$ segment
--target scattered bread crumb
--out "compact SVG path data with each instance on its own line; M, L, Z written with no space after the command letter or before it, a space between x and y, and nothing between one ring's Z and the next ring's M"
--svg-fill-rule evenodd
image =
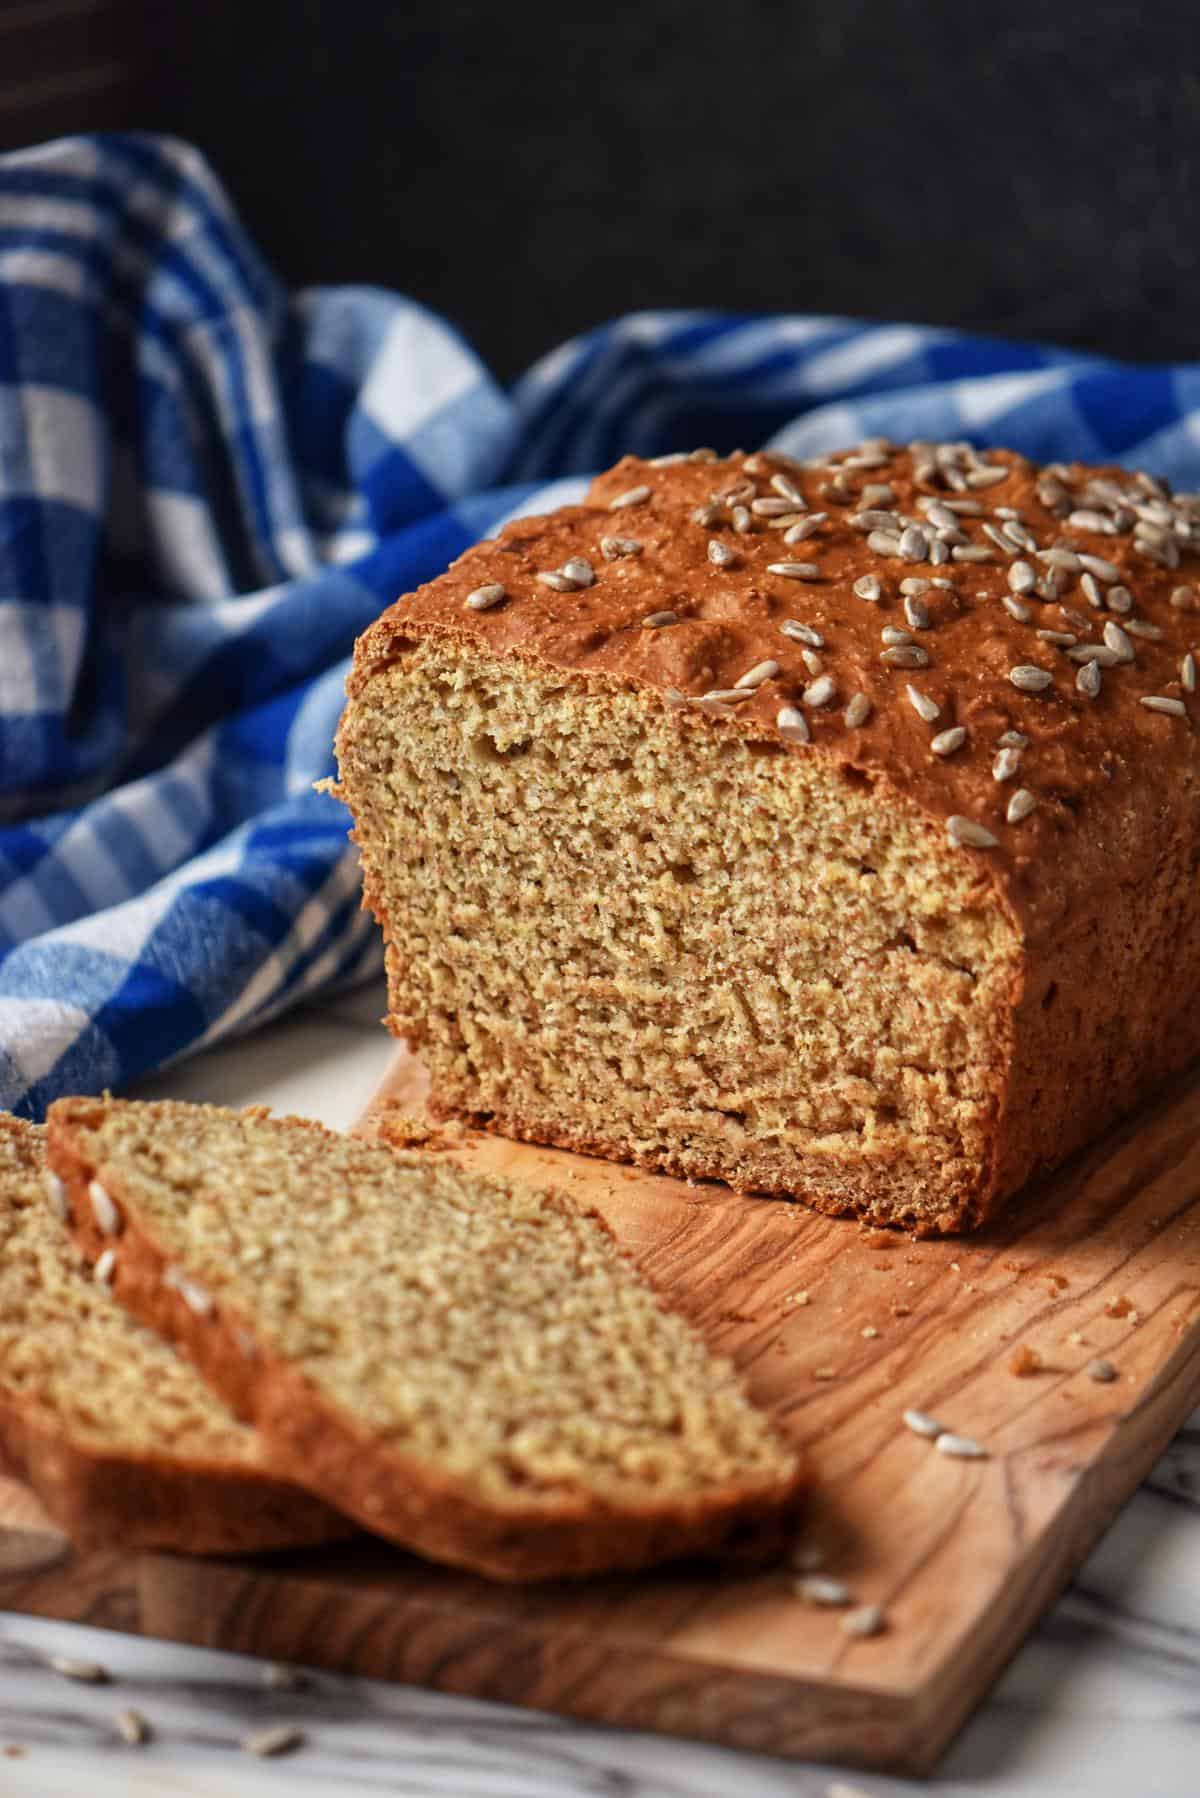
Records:
M1115 1318L1126 1318L1132 1310L1131 1300L1122 1295L1109 1300L1105 1306L1106 1315Z
M1028 1378L1040 1371L1044 1365L1040 1352L1023 1343L1014 1352L1009 1361L1009 1371L1018 1378Z
M862 1328L861 1334L864 1339L872 1340L878 1338L880 1333L878 1329L873 1326L869 1325Z
M832 1368L819 1368L813 1370L812 1377L817 1380L824 1381L833 1381L837 1376L837 1370Z

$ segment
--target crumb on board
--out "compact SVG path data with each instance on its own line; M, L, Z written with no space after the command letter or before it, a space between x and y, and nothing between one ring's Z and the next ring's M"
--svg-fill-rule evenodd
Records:
M812 1376L815 1380L824 1381L831 1381L837 1378L837 1370L833 1368L825 1367L813 1369Z
M1124 1294L1108 1300L1105 1306L1105 1313L1110 1317L1120 1319L1127 1318L1133 1309L1131 1301Z
M1041 1371L1044 1365L1040 1352L1026 1344L1021 1344L1014 1351L1008 1363L1010 1373L1019 1378L1031 1377Z
M1118 1370L1108 1358L1098 1357L1089 1362L1086 1367L1085 1371L1090 1379L1098 1383L1111 1383L1119 1378Z
M807 1289L803 1289L788 1295L785 1300L786 1305L807 1306L810 1302L810 1295Z
M867 1340L873 1340L878 1338L880 1334L879 1330L875 1327L871 1325L866 1325L861 1331L861 1336Z

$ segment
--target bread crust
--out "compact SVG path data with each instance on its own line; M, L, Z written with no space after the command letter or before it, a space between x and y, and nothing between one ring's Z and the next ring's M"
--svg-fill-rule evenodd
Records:
M88 1182L98 1175L123 1214L123 1229L113 1291L130 1312L183 1352L236 1415L258 1428L282 1470L372 1531L402 1548L506 1582L523 1582L639 1568L673 1559L707 1557L755 1563L772 1559L791 1538L796 1511L809 1482L807 1468L797 1456L791 1476L712 1489L694 1502L612 1508L582 1494L561 1499L554 1507L484 1504L461 1483L379 1442L361 1423L325 1398L302 1372L266 1349L256 1336L254 1320L221 1303L199 1315L165 1279L170 1258L139 1215L115 1167L97 1168L80 1145L75 1106L85 1118L89 1101L65 1101L53 1105L48 1118L49 1162L65 1184L73 1237L90 1261L107 1246L86 1201Z

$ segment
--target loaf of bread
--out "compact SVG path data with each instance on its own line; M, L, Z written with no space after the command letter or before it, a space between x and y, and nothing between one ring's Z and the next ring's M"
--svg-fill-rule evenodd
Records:
M626 459L596 481L585 504L514 522L388 611L359 641L338 745L341 795L353 813L366 894L386 936L391 1026L427 1063L435 1108L502 1131L926 1232L976 1227L1016 1190L1134 1106L1200 1047L1200 910L1196 664L1200 507L1144 473L1031 463L1009 452L880 441L802 464L776 454Z
M282 1466L372 1531L432 1557L512 1581L638 1566L687 1555L779 1550L804 1480L797 1456L687 1323L663 1309L601 1223L561 1198L460 1172L447 1163L332 1134L303 1121L198 1106L64 1099L49 1111L50 1158L65 1188L75 1235L89 1259L114 1250L116 1297L184 1352L237 1413L256 1424Z
M0 1113L0 1463L30 1482L50 1516L81 1550L112 1546L200 1553L235 1553L306 1545L348 1535L353 1526L273 1470L257 1436L234 1420L189 1365L127 1315L108 1293L109 1263L90 1271L63 1226L61 1188L45 1176L44 1131Z

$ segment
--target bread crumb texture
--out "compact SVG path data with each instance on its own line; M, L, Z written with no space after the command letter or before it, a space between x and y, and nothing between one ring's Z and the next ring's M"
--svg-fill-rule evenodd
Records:
M149 1455L258 1469L261 1459L256 1436L232 1418L192 1369L155 1335L134 1321L93 1277L51 1207L43 1182L45 1165L44 1130L5 1115L0 1118L0 1391L7 1398L30 1402L55 1421L75 1447L106 1455Z
M73 1100L52 1109L51 1121L115 1196L136 1229L213 1299L212 1327L233 1319L252 1328L261 1356L287 1361L376 1444L425 1464L493 1509L526 1513L578 1493L615 1505L693 1503L728 1489L778 1493L796 1484L797 1457L748 1399L730 1363L712 1356L690 1324L663 1309L601 1222L558 1195L461 1172L446 1162L331 1133L303 1121L171 1103L147 1105Z

